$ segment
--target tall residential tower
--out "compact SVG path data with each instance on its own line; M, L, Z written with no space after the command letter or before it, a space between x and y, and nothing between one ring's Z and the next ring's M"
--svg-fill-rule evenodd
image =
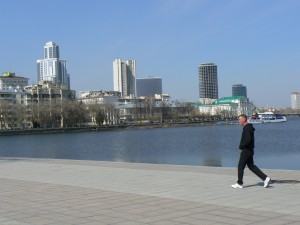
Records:
M37 67L38 81L50 81L54 84L60 84L66 88L66 89L70 89L70 78L68 73L67 72L67 61L65 60L61 60L59 54L59 46L54 42L50 41L49 40L44 47L44 59L37 60Z
M198 74L199 72L199 92L200 102L203 103L209 103L213 101L211 100L218 99L218 82L217 71L217 67L218 66L213 63L201 63L199 67Z
M122 96L125 97L132 96L130 97L136 96L136 61L134 60L127 60L116 59L113 63L113 67L114 87L114 91L118 91L121 92Z
M292 109L294 109L299 110L300 108L300 93L298 92L294 92L292 93L291 94L291 101Z

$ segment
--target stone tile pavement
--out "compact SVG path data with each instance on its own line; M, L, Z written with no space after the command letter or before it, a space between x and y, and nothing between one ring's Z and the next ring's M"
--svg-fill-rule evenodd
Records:
M0 225L67 225L71 224L96 225L114 224L119 225L142 225L146 224L163 225L196 224L211 225L224 224L235 225L240 224L293 225L300 224L300 171L276 170L263 170L272 178L273 182L269 188L263 188L263 183L248 170L245 174L245 189L233 189L229 186L236 182L236 168L226 168L165 165L157 165L129 163L45 159L13 158L0 158Z

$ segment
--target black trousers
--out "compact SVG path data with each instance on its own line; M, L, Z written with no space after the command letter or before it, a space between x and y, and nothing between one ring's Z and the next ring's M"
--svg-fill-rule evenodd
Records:
M245 166L247 165L249 169L261 179L264 181L266 179L267 175L264 174L254 163L253 159L254 151L243 149L241 152L239 161L238 166L238 179L237 183L241 185L243 184L243 179Z

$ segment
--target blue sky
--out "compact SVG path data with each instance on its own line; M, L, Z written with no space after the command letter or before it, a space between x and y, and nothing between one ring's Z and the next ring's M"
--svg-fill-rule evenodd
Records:
M300 91L300 1L296 0L116 0L112 1L96 0L54 0L50 1L30 0L0 1L1 12L0 17L1 40L0 51L0 72L11 71L30 78L30 83L37 83L36 60L43 58L43 46L48 41L54 41L59 45L61 58L68 61L68 71L71 75L71 88L77 91L93 89L113 90L112 61L117 58L135 59L137 64L137 77L158 76L163 78L163 91L171 95L173 99L193 101L198 101L199 94L198 66L204 62L213 62L218 65L219 97L230 96L232 84L242 83L247 86L248 96L258 106L290 107L290 92Z

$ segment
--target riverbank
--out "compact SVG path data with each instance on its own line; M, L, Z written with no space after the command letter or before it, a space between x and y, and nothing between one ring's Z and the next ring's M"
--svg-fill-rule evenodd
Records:
M172 123L150 124L146 124L124 125L115 125L105 126L107 125L101 126L78 127L64 128L48 128L44 129L40 128L23 130L1 130L0 132L0 136L22 135L45 134L67 133L78 132L88 132L107 131L111 130L134 129L139 129L162 128L177 127L198 126L202 126L225 125L229 125L236 124L233 122L223 121L220 121L216 122L199 122L177 123Z

